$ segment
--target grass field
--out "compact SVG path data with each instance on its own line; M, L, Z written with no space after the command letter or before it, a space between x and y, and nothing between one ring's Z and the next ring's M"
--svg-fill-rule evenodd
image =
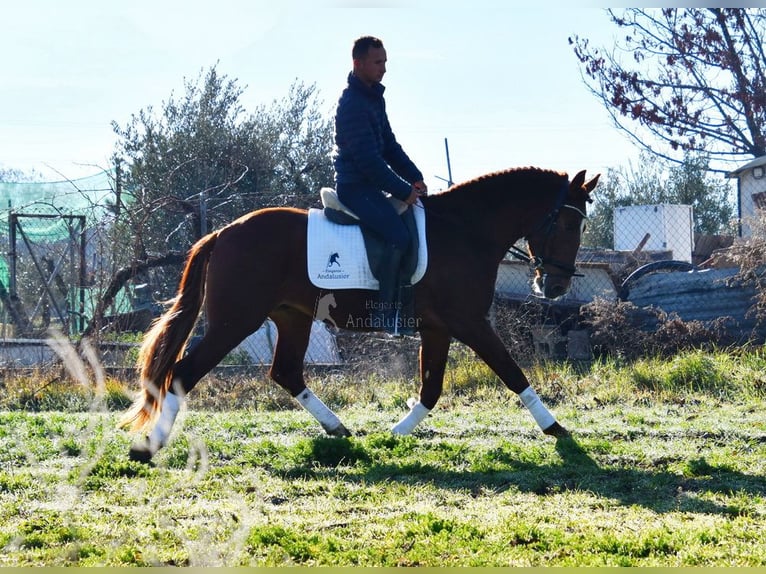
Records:
M340 376L315 377L312 387L333 406L354 435L351 439L327 439L312 419L263 383L253 383L263 400L222 399L206 387L181 414L170 445L157 456L154 468L127 461L130 435L114 429L119 398L92 397L61 384L4 383L5 409L0 414L0 566L117 565L268 566L279 565L424 566L765 566L766 558L766 360L762 354L694 353L668 361L644 361L630 365L598 364L579 370L567 365L538 365L529 371L539 391L574 437L557 441L541 434L519 402L479 364L463 356L453 360L444 399L411 437L396 438L387 431L404 413L406 399L417 390L414 381L355 380ZM216 395L216 410L204 410Z

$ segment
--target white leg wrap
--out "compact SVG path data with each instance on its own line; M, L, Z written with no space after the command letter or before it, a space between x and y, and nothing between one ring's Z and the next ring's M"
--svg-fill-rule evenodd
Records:
M428 414L430 410L424 407L419 401L413 405L409 413L398 422L392 429L392 433L398 435L409 435L414 429Z
M295 397L299 404L317 420L326 432L331 433L343 424L338 418L310 389L307 388Z
M158 448L166 446L172 428L182 404L183 399L172 392L168 392L163 401L160 415L148 438L150 444Z
M528 409L539 426L543 430L549 427L556 422L555 418L542 403L539 397L531 386L530 386L518 395L524 405Z

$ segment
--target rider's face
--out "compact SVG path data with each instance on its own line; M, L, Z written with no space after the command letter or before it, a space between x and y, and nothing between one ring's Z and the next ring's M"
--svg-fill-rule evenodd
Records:
M386 64L387 60L385 48L373 48L369 49L366 55L359 59L354 60L354 73L362 82L369 86L381 82L383 77L386 72Z

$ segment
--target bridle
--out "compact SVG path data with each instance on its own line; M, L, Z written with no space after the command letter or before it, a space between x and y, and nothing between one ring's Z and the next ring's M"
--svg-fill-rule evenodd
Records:
M522 237L527 243L530 237L542 233L544 237L545 252L547 249L551 233L556 226L561 209L573 209L582 216L585 221L588 217L582 209L565 202L569 187L569 182L564 182L554 207L545 217L541 223L536 227L534 231ZM547 275L557 275L567 277L577 276L582 277L583 275L577 272L575 267L555 259L537 255L531 257L523 250L513 245L508 249L507 254L526 262L532 265L533 270L542 272L544 265L557 267L564 273L554 274L550 273ZM459 226L458 220L430 211L431 215L441 218ZM416 203L412 207L426 208L421 203Z
M534 231L522 238L528 242L530 237L537 235L543 235L544 254L531 257L524 251L514 245L510 247L508 253L512 256L531 264L533 269L542 273L545 266L552 266L560 269L563 273L547 273L547 275L556 275L570 278L574 276L580 277L584 276L577 272L575 267L566 263L546 256L552 233L557 224L561 209L572 209L582 216L583 220L588 220L585 212L579 208L566 202L566 197L568 189L568 182L562 188L554 208L548 213L540 224L536 226Z

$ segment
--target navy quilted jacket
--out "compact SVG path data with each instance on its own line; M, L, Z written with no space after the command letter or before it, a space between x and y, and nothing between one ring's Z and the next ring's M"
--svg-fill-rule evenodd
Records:
M350 72L347 85L338 102L335 120L335 148L333 154L336 184L365 184L375 189L385 191L402 200L410 196L412 183L423 179L422 174L396 141L387 117L383 95L385 87L379 83L369 88Z

